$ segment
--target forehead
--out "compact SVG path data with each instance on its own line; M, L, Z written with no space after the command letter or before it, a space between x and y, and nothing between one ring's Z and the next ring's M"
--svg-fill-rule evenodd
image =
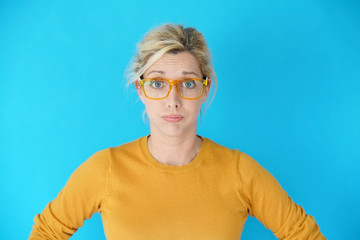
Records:
M197 60L191 53L187 52L181 52L175 54L171 53L167 53L163 55L160 59L153 64L145 71L144 75L159 74L170 77L168 78L178 77L178 75L182 75L191 74L201 76L201 70L199 64Z

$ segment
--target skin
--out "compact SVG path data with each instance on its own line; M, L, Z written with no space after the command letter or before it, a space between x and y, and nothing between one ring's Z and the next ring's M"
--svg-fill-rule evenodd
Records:
M192 100L187 100L180 97L176 91L175 87L172 88L168 97L161 100L154 100L146 98L143 93L141 87L137 84L137 91L140 98L144 104L150 121L150 130L151 134L148 140L148 147L151 153L156 160L164 164L178 166L185 165L192 161L200 150L202 140L196 135L197 129L197 119L202 105L208 96L210 84L206 87L203 95L200 99ZM197 59L191 53L187 52L181 52L176 54L166 53L156 62L147 69L143 75L144 78L155 78L159 77L169 79L194 78L203 78ZM179 116L183 118L179 121L175 122L166 120L166 116Z

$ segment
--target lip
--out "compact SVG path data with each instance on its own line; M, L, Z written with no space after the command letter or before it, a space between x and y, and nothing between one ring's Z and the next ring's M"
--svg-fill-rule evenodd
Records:
M181 121L184 117L181 115L166 115L162 116L163 119L168 122L177 122Z

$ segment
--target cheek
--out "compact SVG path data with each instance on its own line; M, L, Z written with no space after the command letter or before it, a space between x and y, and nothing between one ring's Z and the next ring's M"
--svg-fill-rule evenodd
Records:
M198 102L195 102L189 106L189 109L194 117L194 118L198 118L197 117L200 111L201 107L202 106L201 101L196 101Z
M151 117L151 116L158 113L159 111L159 107L157 103L155 102L148 101L148 100L147 98L144 102L145 107L147 114L149 117L150 119Z
M151 104L148 104L145 100L144 104L146 111L148 115L151 114L152 110L151 109Z

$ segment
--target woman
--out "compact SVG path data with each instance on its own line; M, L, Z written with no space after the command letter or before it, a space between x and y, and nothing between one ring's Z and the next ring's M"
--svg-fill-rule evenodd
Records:
M248 214L256 217L280 239L325 239L312 217L306 214L302 208L294 203L273 177L254 160L244 153L221 146L206 138L197 135L197 119L202 106L209 95L211 85L216 86L216 78L210 58L210 54L202 34L193 28L185 28L181 25L167 24L149 32L138 46L139 50L133 61L132 72L129 83L135 85L139 96L145 107L150 123L150 135L120 146L103 150L94 154L75 171L57 198L48 204L42 213L37 215L30 239L68 239L94 212L101 212L105 233L107 239L211 239L224 240L239 239Z

